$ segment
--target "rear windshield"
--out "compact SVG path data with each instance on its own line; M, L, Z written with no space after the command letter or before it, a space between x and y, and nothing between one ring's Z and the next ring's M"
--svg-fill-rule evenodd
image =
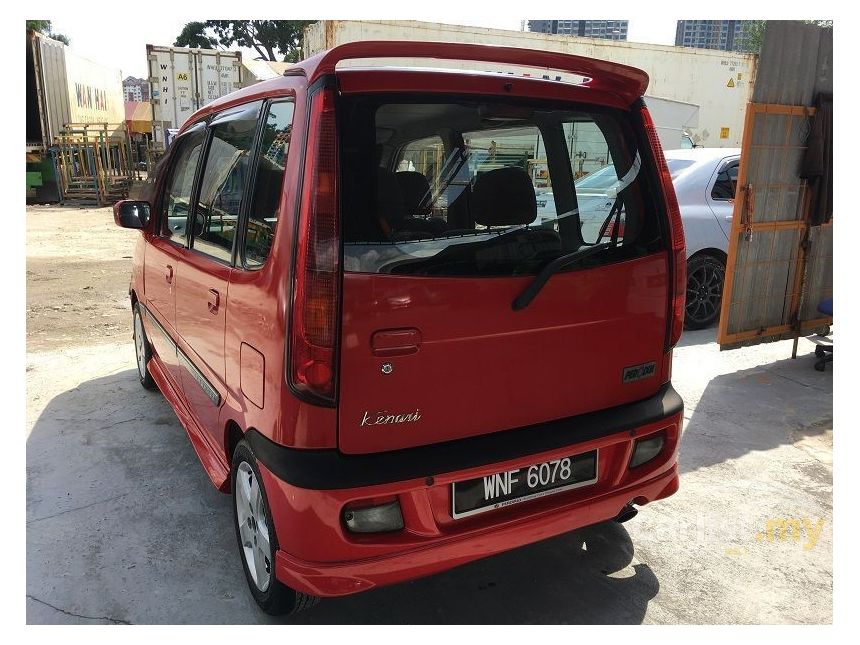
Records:
M344 270L353 272L453 276L505 276L534 274L555 258L598 243L613 242L610 250L593 256L590 265L621 261L661 249L659 217L645 185L649 174L642 169L642 158L628 113L596 107L430 97L423 98L377 95L370 97L344 97L340 104Z

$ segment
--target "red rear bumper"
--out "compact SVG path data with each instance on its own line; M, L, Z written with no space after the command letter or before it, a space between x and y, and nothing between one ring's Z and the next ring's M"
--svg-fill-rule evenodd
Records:
M353 489L313 490L298 488L279 479L263 465L259 463L280 546L276 556L276 577L296 590L319 596L339 596L430 575L468 562L614 518L629 503L643 504L670 496L678 489L677 449L682 415L678 414L647 426L543 453L435 477L430 481L422 479ZM599 478L598 483L455 521L451 515L451 483L595 449L599 450ZM358 500L399 498L406 527L400 532L358 535L350 533L340 521L344 505ZM661 430L667 436L663 451L657 458L633 470L628 467L635 439Z

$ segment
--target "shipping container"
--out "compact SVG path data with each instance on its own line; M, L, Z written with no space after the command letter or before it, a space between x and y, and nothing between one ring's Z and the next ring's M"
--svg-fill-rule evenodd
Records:
M26 41L26 169L28 201L43 202L60 201L63 196L55 157L50 156L52 150L56 152L59 140L70 124L77 130L86 124L100 124L100 131L107 138L124 137L124 100L120 70L97 63L76 53L63 43L29 30Z
M751 100L757 60L755 55L721 51L584 38L412 21L348 21L326 20L309 25L305 30L303 52L304 58L343 43L365 40L399 40L455 42L499 45L559 52L606 60L644 69L650 76L649 96L698 106L697 125L686 128L695 144L706 147L740 147L746 103ZM476 64L410 59L409 64L466 69L474 69ZM557 80L568 80L553 70L517 70ZM344 65L368 64L368 61L354 61Z
M241 52L148 45L147 54L153 113L153 141L156 147L165 145L168 130L177 130L198 109L227 94L241 88L243 78Z
M28 32L26 56L26 84L27 90L26 143L29 152L43 151L51 146L66 124L107 123L118 127L123 124L125 116L121 74L119 69L107 67L79 55L61 42L49 38L37 32Z
M284 72L295 64L288 62L256 60L242 60L242 79L241 86L244 88L259 82L283 76Z
M699 106L684 102L660 98L646 95L645 101L657 131L662 147L668 150L693 147L692 132L698 128L699 120Z

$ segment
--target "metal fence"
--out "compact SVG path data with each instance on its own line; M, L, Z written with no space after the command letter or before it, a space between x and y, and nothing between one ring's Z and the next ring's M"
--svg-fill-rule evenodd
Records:
M723 349L789 338L797 339L801 334L823 331L833 320L818 313L817 306L824 298L832 297L832 222L813 224L811 213L811 193L806 180L799 175L815 110L811 105L818 92L832 92L832 31L796 22L775 21L768 23L753 98L747 109L721 313L718 340Z
M126 197L132 183L137 177L125 125L99 124L66 124L55 140L55 144L52 149L57 169L61 203L70 201L105 205Z

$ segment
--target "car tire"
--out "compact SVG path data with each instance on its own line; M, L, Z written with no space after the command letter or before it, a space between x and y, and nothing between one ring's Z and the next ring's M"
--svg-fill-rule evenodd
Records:
M700 254L687 261L687 284L685 316L684 328L688 330L697 330L709 327L719 319L722 293L725 279L725 263L720 258L705 254Z
M152 356L151 352L151 348L143 326L141 310L139 303L135 303L133 307L133 338L135 347L137 371L141 385L148 390L154 391L158 389L157 385L152 377L148 367L149 362Z
M320 598L296 591L276 579L274 566L278 543L263 483L252 448L244 439L238 444L233 454L231 470L231 483L234 524L240 558L250 592L259 606L265 613L275 616L298 613L317 604Z

